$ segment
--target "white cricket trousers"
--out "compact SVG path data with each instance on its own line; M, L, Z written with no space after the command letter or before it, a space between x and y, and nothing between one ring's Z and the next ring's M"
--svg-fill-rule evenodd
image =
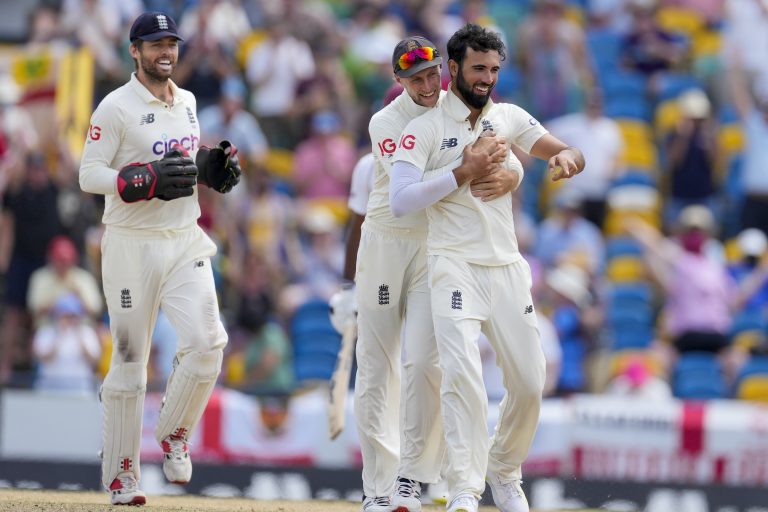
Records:
M220 320L218 304L210 258L216 251L216 246L198 225L184 231L164 232L145 232L112 227L108 226L102 240L102 277L113 344L110 369L105 382L117 382L122 385L141 390L141 402L146 384L146 370L142 374L131 372L143 382L122 382L121 369L138 364L145 368L150 357L151 339L159 308L163 310L176 331L178 339L176 355L180 361L189 352L207 352L223 348L227 342L227 335ZM139 468L139 446L135 441L143 424L139 411L121 424L122 433L116 441L117 445L104 445L104 460L111 460L109 450L121 452L119 456L133 458L133 468Z
M216 246L198 225L187 230L170 232L146 232L108 227L102 239L102 277L113 342L112 362L148 362L151 345L151 337L160 307L176 330L178 340L177 355L193 351L203 352L225 347L227 335L220 320L218 302L210 259L216 252Z
M442 409L448 456L447 480L451 499L461 492L470 492L480 497L484 491L486 472L490 470L506 478L521 479L521 466L532 444L539 417L545 377L545 362L530 290L532 282L529 264L522 258L513 263L501 266L482 266L443 256L429 256L429 267L433 316L443 378L441 388ZM497 355L497 363L501 370L506 393L499 410L499 418L493 438L489 439L487 428L488 407L477 340L481 331L486 335Z
M363 460L363 489L366 496L389 496L393 491L397 475L423 482L436 482L440 477L440 470L445 451L442 423L434 419L440 417L440 386L441 376L432 320L428 287L424 233L416 233L388 228L366 220L363 227L357 260L356 293L358 308L357 373L355 387L355 413ZM404 335L405 355L401 355L401 331ZM403 383L401 392L400 368L403 364Z

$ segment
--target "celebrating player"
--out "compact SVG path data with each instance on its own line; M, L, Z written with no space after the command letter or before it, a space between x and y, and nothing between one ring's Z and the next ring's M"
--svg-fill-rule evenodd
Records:
M477 512L487 475L496 505L503 512L527 512L529 508L520 484L522 463L530 448L538 421L546 368L530 291L531 281L530 267L519 253L513 227L511 193L486 203L475 198L466 183L428 171L458 159L464 146L471 144L486 130L539 158L546 159L553 179L569 178L584 169L583 154L550 135L533 117L515 105L491 102L490 98L504 55L504 45L497 34L470 23L453 35L448 43L449 68L452 84L439 106L407 124L394 155L390 186L390 205L395 215L410 215L426 206L429 230L427 241L432 310L442 372L441 400L448 455L449 512ZM487 406L477 339L482 330L495 349L506 389L493 442L489 441L486 428ZM522 164L511 154L514 165L522 174Z
M444 446L441 422L433 420L440 415L439 390L441 377L431 317L426 264L426 218L423 211L397 218L391 214L389 204L389 169L400 133L409 121L435 107L443 94L440 76L442 59L433 43L421 37L408 37L396 45L392 61L395 79L406 90L372 118L369 127L376 164L374 186L369 199L357 256L355 292L343 291L348 300L356 299L358 307L357 375L355 389L355 411L363 458L364 512L421 511L420 494L421 482L434 482L439 479ZM454 181L465 183L480 175L478 194L490 199L507 192L519 184L518 175L499 166L506 156L506 148L491 140L458 154L458 159L436 173L449 173ZM405 338L403 416L398 426L400 396L401 330ZM402 447L400 441L399 426L402 430ZM355 308L339 307L345 312Z
M163 471L170 482L187 484L192 474L188 440L200 419L219 374L227 336L220 319L210 260L217 248L196 223L200 213L196 185L202 183L225 194L239 182L240 170L234 147L225 140L213 148L201 147L195 97L169 80L178 59L180 39L173 18L158 12L145 12L136 19L130 30L130 53L137 66L129 82L109 94L93 112L78 178L83 191L105 195L104 223L106 228L102 244L103 287L108 309L113 346L112 359L100 393L104 410L103 421L102 483L111 494L112 505L142 505L147 499L138 486L141 427L151 335L160 307L168 317L178 333L177 353L159 416L156 436L164 452Z

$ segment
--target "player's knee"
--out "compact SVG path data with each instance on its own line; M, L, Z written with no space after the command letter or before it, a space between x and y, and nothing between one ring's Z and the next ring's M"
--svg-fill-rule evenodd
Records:
M193 351L178 355L178 361L177 371L182 371L187 374L201 378L209 378L218 376L221 370L223 357L223 351L220 347L215 349L203 351Z
M145 390L146 386L147 376L146 366L142 363L121 363L112 366L109 370L102 385L102 390L121 392L137 392Z
M217 325L208 329L203 329L195 330L184 337L185 345L190 348L190 352L197 352L201 353L224 348L228 341L228 335L221 324L217 322Z

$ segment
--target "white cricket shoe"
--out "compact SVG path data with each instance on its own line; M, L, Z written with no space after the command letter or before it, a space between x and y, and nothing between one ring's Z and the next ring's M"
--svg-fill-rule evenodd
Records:
M464 492L455 496L448 505L447 512L478 512L479 499L470 493Z
M132 472L120 472L110 485L109 489L111 497L111 504L116 505L144 505L146 502L146 494L138 488L138 484L134 475Z
M496 506L501 512L529 512L529 505L521 486L521 480L515 479L503 479L497 474L489 471L487 475L487 480L491 488L493 499Z
M164 454L163 471L168 481L177 484L185 484L190 481L192 473L192 465L187 442L182 438L174 436L169 436L160 443Z
M426 497L430 500L432 504L446 505L448 500L447 499L449 491L448 486L447 480L443 479L433 484L429 484L427 488Z
M392 503L394 512L421 512L422 508L421 503L421 483L417 481L409 479L403 477L399 477L396 483L396 489L392 499Z
M364 497L362 507L362 512L392 512L393 510L391 500L389 496L381 497Z

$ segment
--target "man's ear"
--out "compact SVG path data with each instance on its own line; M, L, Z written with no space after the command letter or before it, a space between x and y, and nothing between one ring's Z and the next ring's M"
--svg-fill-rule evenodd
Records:
M454 60L450 59L448 62L448 66L449 72L450 75L452 80L455 80L456 76L457 76L459 67L459 63Z

